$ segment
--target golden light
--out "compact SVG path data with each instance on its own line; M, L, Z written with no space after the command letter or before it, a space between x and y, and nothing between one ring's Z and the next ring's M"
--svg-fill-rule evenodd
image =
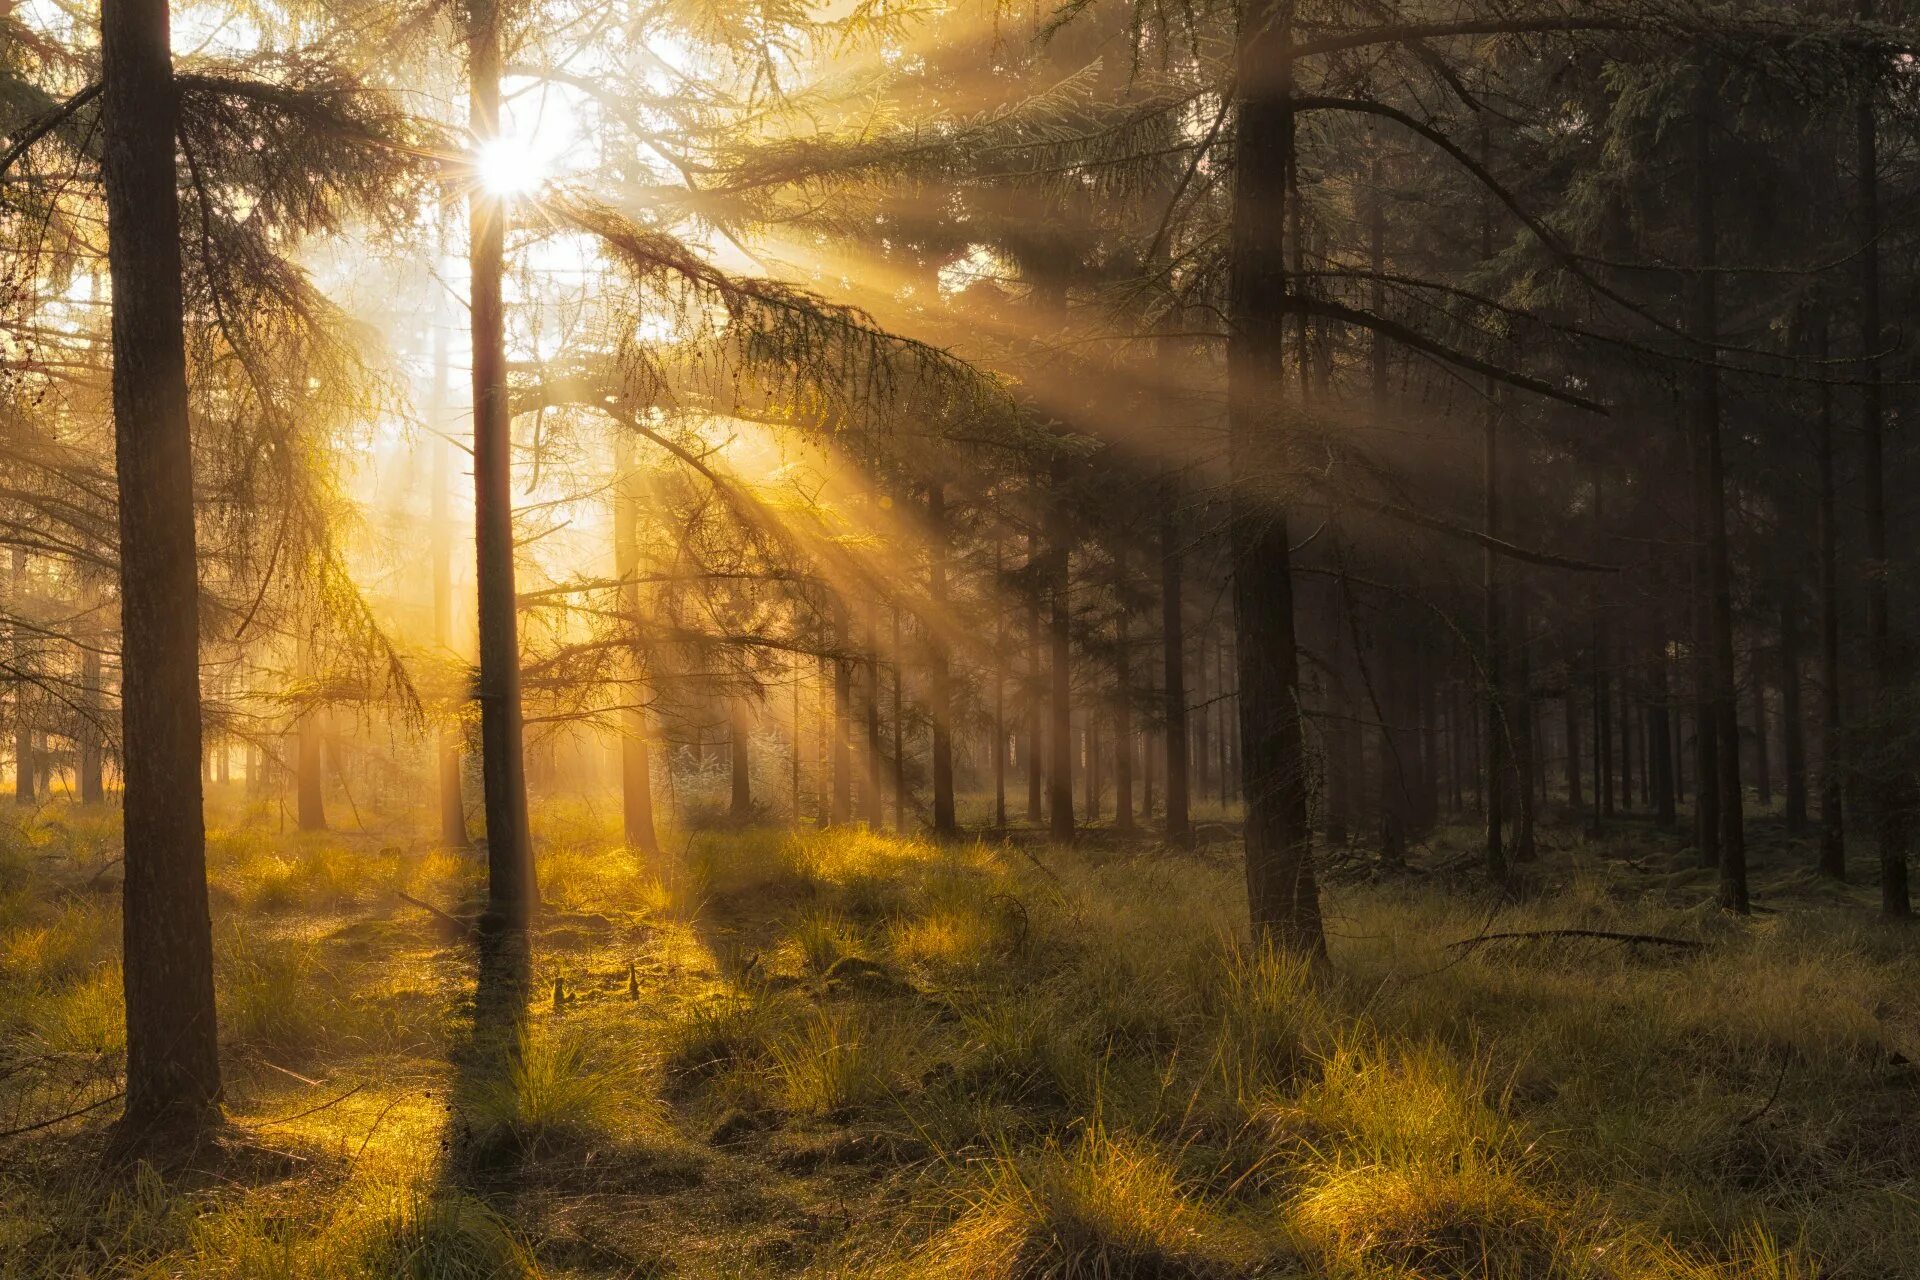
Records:
M480 143L475 154L475 168L481 187L493 196L510 197L524 195L538 188L547 176L548 168L545 158L524 139L511 136L502 136Z

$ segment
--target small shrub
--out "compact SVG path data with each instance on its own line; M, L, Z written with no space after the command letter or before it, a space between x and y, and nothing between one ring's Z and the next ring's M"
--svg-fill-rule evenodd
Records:
M612 1129L626 1095L629 1071L598 1060L585 1039L521 1036L499 1070L481 1082L468 1111L477 1144L483 1150L509 1149L532 1157L559 1148L583 1145L606 1135Z
M473 1197L456 1194L429 1197L417 1192L407 1195L370 1231L359 1260L363 1274L403 1280L508 1280L539 1275L534 1257L505 1220Z
M957 1222L934 1242L921 1275L989 1280L1207 1280L1247 1274L1261 1251L1255 1234L1209 1209L1178 1177L1171 1162L1145 1141L1094 1130L1068 1148L1050 1141L1037 1155L1023 1158L1006 1152L994 1161Z
M877 1103L899 1092L911 1077L916 1048L910 1030L899 1021L852 1009L815 1010L797 1026L775 1036L770 1045L771 1069L781 1104L794 1113L826 1116Z

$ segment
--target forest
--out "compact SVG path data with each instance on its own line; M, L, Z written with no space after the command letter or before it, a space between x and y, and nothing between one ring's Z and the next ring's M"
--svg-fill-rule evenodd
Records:
M1920 1275L1920 953L1909 868L1920 833L1920 335L1920 10L1877 0L13 0L0 24L0 1278L767 1277L1016 1280L1909 1280Z

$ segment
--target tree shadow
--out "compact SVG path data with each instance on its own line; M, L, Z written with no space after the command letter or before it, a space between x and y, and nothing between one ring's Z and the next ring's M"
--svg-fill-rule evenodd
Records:
M511 1100L528 1029L532 976L531 938L527 930L497 926L484 919L474 933L476 969L468 1034L452 1047L448 1116L441 1184L455 1194L495 1196L513 1191L520 1161L510 1144L498 1142L487 1121Z

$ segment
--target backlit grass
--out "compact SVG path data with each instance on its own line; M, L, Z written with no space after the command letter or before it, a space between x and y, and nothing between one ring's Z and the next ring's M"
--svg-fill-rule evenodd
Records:
M0 1146L0 1275L469 1276L1325 1277L1329 1280L1797 1280L1907 1276L1920 1269L1920 1141L1911 1119L1920 1050L1915 940L1783 861L1755 874L1768 914L1736 922L1711 909L1708 878L1651 832L1549 850L1532 891L1503 904L1473 883L1418 875L1329 889L1332 972L1318 975L1247 942L1233 862L1156 850L1022 853L990 844L938 846L856 831L672 833L660 858L641 859L589 807L541 810L543 916L516 987L476 1001L477 954L462 924L480 899L480 862L396 830L302 838L257 815L215 824L210 854L231 1132L181 1168L103 1175L94 1162L111 1104ZM0 1129L58 1114L112 1094L123 1047L111 827L82 814L0 839ZM1536 939L1453 946L1478 935L1565 927L1657 934L1695 947Z

